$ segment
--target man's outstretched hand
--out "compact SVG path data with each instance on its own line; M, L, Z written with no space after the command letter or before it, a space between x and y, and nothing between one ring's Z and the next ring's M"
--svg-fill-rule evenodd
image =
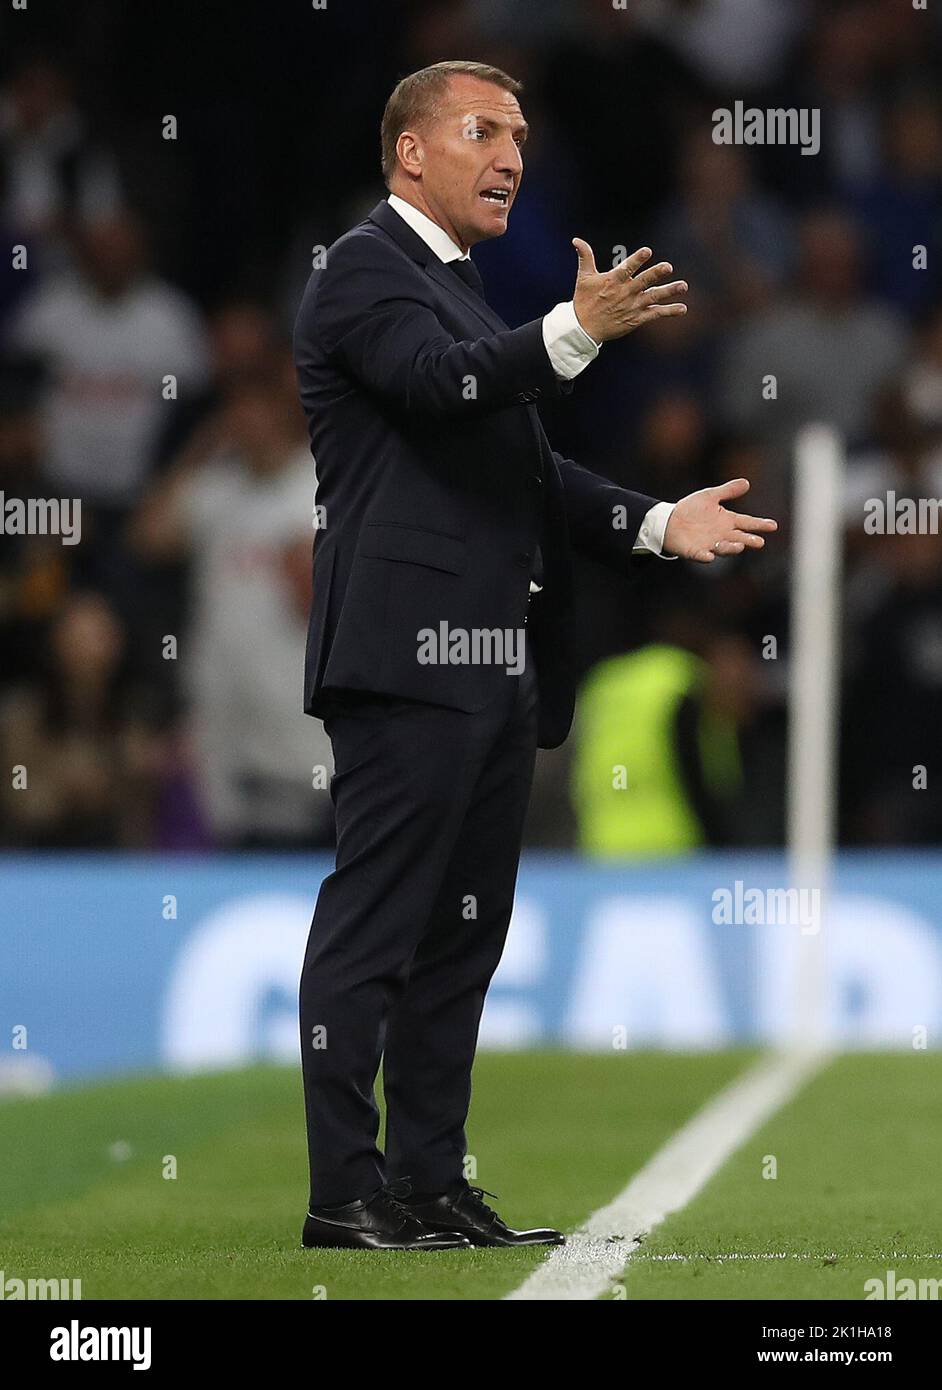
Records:
M572 241L579 258L573 303L577 319L586 333L598 343L623 337L637 328L658 318L686 314L686 305L676 299L687 291L687 284L683 281L664 283L674 267L665 262L641 270L653 254L650 248L642 247L612 270L600 272L596 266L592 248L579 237Z
M704 563L711 563L719 556L728 556L741 553L746 549L761 549L764 545L764 534L777 531L777 522L768 518L762 518L731 512L722 504L744 495L751 488L747 479L740 478L692 493L678 501L671 514L666 528L663 549L665 553Z

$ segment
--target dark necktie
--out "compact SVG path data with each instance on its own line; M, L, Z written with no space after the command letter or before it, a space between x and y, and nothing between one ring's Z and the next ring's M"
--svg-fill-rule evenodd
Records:
M483 281L479 272L471 260L467 259L453 259L447 263L450 269L471 289L483 299L485 297Z

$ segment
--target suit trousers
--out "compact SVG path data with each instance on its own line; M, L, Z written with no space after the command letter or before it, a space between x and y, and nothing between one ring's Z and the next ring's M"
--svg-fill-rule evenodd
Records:
M367 1196L385 1182L408 1176L416 1192L444 1192L462 1184L472 1067L485 995L503 950L513 903L523 826L532 781L537 735L537 684L528 644L522 673L504 676L500 694L475 714L395 697L338 693L333 711L324 719L336 762L331 787L337 830L336 867L320 887L304 960L300 992L301 1048L313 1206L338 1204ZM385 1156L379 1149L379 1115L373 1091L382 1058L386 1113Z

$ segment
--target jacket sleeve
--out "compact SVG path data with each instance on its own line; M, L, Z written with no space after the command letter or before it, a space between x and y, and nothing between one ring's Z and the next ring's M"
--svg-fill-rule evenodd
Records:
M645 557L632 552L643 518L659 499L627 490L553 451L553 455L563 484L566 514L573 545L576 550L599 562L623 571Z
M536 390L557 394L557 381L543 341L541 320L474 340L456 341L440 323L423 279L400 255L374 238L359 237L333 246L312 294L306 296L297 325L302 333L315 334L327 358L392 407L419 416L459 419L486 415L515 404L521 394Z

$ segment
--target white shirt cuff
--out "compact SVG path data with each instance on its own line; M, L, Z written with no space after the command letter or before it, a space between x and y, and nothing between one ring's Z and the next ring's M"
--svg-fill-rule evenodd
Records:
M666 559L676 559L676 556L663 555L664 538L668 522L676 503L658 502L646 514L641 524L633 548L633 553L652 552Z
M565 380L573 380L598 354L600 345L595 343L578 322L572 301L559 304L543 317L542 324L543 340L556 376Z

